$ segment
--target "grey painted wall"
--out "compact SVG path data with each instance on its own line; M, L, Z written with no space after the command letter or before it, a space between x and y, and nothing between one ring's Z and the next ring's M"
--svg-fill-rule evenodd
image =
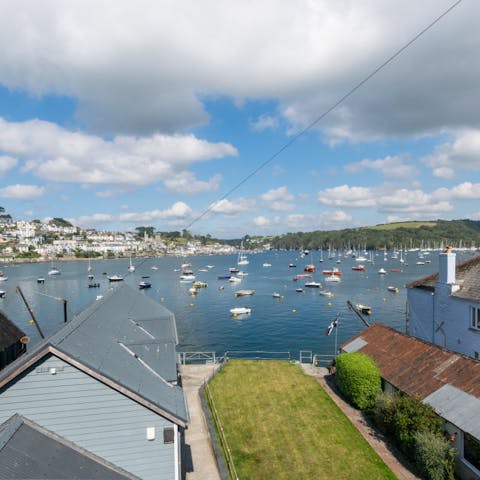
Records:
M15 413L19 413L69 440L144 479L171 480L175 478L174 444L163 444L163 427L174 427L171 422L56 357L49 356L14 383L0 391L0 424ZM146 427L155 427L156 439L152 441L146 439ZM56 368L56 374L49 373L51 367Z

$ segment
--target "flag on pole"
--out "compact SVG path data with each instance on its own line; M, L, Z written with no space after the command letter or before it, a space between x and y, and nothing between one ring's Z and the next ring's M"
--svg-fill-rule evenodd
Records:
M334 319L327 328L326 331L326 335L329 336L335 327L336 328L337 328L338 322L338 317Z

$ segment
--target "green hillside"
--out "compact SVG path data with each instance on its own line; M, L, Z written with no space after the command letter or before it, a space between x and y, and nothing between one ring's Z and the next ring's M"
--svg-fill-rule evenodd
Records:
M437 220L425 222L406 222L339 230L289 233L279 236L273 237L270 241L272 248L285 249L319 249L353 247L361 246L370 249L391 249L395 247L415 248L428 247L438 247L442 245L463 246L480 245L480 221L466 220L455 220L449 221Z

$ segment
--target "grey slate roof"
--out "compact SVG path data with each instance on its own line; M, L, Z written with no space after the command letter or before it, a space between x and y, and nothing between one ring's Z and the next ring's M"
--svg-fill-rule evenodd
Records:
M456 265L456 282L460 287L460 289L453 293L451 296L470 300L480 301L480 255ZM438 281L439 276L438 272L411 282L406 285L407 288L423 288L431 290L434 290L435 286Z
M136 394L169 414L185 425L188 421L188 413L182 387L172 385L167 381L176 379L176 359L175 346L178 342L174 315L166 308L128 285L124 284L115 288L102 299L95 302L52 335L32 348L29 352L5 368L0 374L0 382L35 355L50 345L74 360Z
M464 431L469 433L476 438L480 438L480 422L471 420L480 418L480 399L461 390L451 385L446 384L425 398L423 401L433 406L437 413Z
M0 427L0 479L93 479L118 480L137 479L137 477L66 440L59 436L45 429L34 422L19 415L14 415Z
M25 336L25 333L21 330L2 312L0 312L0 351L5 349L9 347L19 341L21 337Z

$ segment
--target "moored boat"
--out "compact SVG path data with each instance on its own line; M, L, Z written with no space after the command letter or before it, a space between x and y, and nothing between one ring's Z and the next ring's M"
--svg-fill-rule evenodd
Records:
M340 277L334 274L331 275L325 278L325 281L328 282L333 282L337 283L341 282L341 281Z
M6 292L2 290L0 290L0 298L5 298L6 296Z
M352 270L355 271L366 271L366 267L362 264L352 267Z
M386 270L384 268L380 268L378 271L378 274L383 275L387 274Z
M397 287L393 286L389 286L388 285L387 290L393 293L399 293L399 289Z
M309 265L305 265L304 270L306 272L311 272L311 273L315 272L316 267L312 264L307 264Z
M322 285L318 282L312 281L310 282L306 282L304 285L304 287L309 288L321 288Z
M239 290L234 293L234 294L236 297L245 296L250 296L254 294L255 294L255 290Z
M280 293L276 292L274 292L273 294L272 292L272 297L275 298L283 298L283 297Z
M371 307L363 304L356 304L355 306L355 310L360 313L366 314L367 315L371 315Z
M251 312L251 308L249 307L236 307L231 309L230 308L230 313L234 316L248 314L252 313Z
M110 275L112 276L107 276L107 279L111 282L119 282L124 280L123 276L117 275Z
M146 281L141 281L138 285L139 289L146 289L151 288L151 283Z
M323 296L329 297L333 297L335 295L332 292L328 291L320 291L319 294Z
M342 272L338 269L335 266L333 269L329 270L324 270L321 272L325 275L329 275L340 276L342 275Z

